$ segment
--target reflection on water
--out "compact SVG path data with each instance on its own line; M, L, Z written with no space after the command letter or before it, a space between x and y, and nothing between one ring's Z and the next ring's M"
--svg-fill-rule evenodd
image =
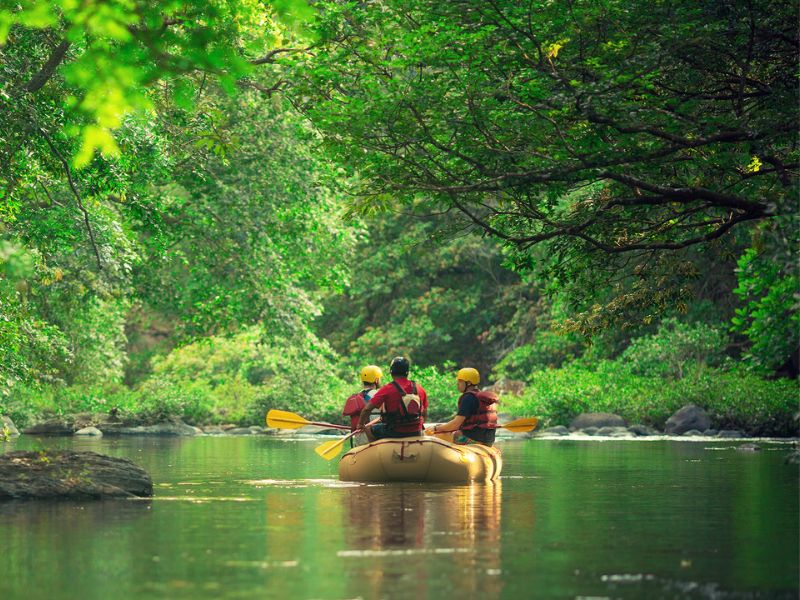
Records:
M400 484L377 486L362 486L348 491L343 524L347 549L337 554L351 562L348 570L356 574L353 587L363 586L367 597L385 597L402 584L410 596L429 597L441 583L434 566L428 561L432 556L448 559L451 569L458 573L454 588L463 593L498 597L502 590L500 545L502 513L502 483L498 481L464 486L425 486L417 484ZM364 560L373 566L365 575L359 566Z
M335 462L321 461L312 450L319 441L297 442L265 438L112 439L87 442L65 438L22 439L13 444L19 449L50 446L88 449L130 458L152 473L157 496L151 500L92 502L0 502L0 599L217 598L411 599L436 598L624 598L769 599L798 597L798 471L784 464L785 447L766 445L761 453L735 452L731 443L656 443L536 441L504 445L504 474L500 482L473 485L365 484L338 481Z

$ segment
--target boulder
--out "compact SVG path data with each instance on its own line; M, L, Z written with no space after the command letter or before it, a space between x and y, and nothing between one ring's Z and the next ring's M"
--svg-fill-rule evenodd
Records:
M221 426L215 425L207 426L202 428L204 433L210 435L219 435L225 433Z
M607 426L599 429L595 434L599 436L612 437L631 437L635 435L628 431L627 427L621 426Z
M659 432L652 428L642 424L635 424L628 427L628 431L633 434L641 437L648 436L659 435Z
M88 436L99 437L103 435L101 431L95 427L91 426L80 429L73 434L79 436Z
M232 435L251 435L255 433L250 427L240 427L227 430L225 433Z
M92 452L61 451L49 450L45 451L16 451L0 455L0 500L22 498L94 498L117 497L150 497L153 492L152 479L143 469L128 459L108 456Z
M627 425L624 419L617 415L609 413L597 412L599 413L583 413L574 418L568 427L572 430L585 429L589 427L595 427L599 428L606 427L624 427Z
M714 437L718 435L719 431L715 429L708 429L703 432L704 437L705 436L710 437Z
M490 386L486 387L483 391L492 392L498 395L498 396L506 394L520 396L524 391L527 385L522 381L502 378Z
M600 428L596 427L587 427L580 430L579 433L583 433L583 434L592 436L597 434Z
M8 417L0 415L0 442L6 437L16 437L20 435L18 430L12 420Z
M23 433L31 435L72 435L78 429L72 420L65 418L54 418L35 424L24 429Z
M723 438L730 438L734 439L746 437L741 431L735 430L722 430L718 432L716 437Z
M684 432L680 435L685 436L692 437L703 436L703 432L697 429L691 429L689 430Z
M673 414L667 421L665 425L665 430L668 435L680 435L690 430L698 430L701 432L710 428L711 422L705 410L695 405L686 405Z
M570 431L564 426L555 426L543 430L537 433L541 433L541 435L551 435L564 436L569 435Z
M175 418L174 420L153 425L129 427L114 423L101 424L100 428L103 434L108 435L143 435L166 436L192 436L204 433L198 428L187 424Z

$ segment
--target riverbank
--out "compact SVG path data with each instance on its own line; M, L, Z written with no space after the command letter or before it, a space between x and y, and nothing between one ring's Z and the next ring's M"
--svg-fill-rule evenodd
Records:
M695 370L678 380L634 375L618 362L600 361L590 366L574 363L561 368L536 371L524 381L502 381L494 386L501 399L500 410L506 417L538 416L541 428L568 427L579 414L604 412L616 414L626 423L664 432L670 416L687 404L697 405L707 412L710 422L703 430L738 431L748 437L798 437L798 381L788 379L767 380L748 372L706 368ZM0 402L0 414L11 418L20 430L44 423L74 420L84 427L103 425L122 428L150 427L178 420L205 433L221 433L226 430L262 427L265 413L272 408L286 409L301 413L305 418L344 424L340 413L344 398L357 387L347 388L340 381L324 394L318 390L299 399L296 392L278 394L271 383L255 386L239 380L218 382L177 378L158 386L149 385L134 389L119 385L97 386L42 386L36 389L19 386ZM431 404L429 421L447 421L454 411L457 398L451 374L429 367L417 370L414 376L428 391Z

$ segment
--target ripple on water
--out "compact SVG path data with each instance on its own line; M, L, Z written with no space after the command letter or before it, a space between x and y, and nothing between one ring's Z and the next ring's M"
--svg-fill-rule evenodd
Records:
M258 480L246 480L242 483L259 487L266 487L271 486L289 488L321 487L328 488L345 488L360 487L364 485L363 483L341 481L337 479L300 479L290 480L268 479L262 479Z

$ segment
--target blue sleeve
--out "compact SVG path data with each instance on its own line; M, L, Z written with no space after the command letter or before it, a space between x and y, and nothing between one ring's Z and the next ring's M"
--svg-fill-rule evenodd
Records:
M468 417L478 414L479 410L479 399L473 394L467 394L462 398L457 415L459 416Z

